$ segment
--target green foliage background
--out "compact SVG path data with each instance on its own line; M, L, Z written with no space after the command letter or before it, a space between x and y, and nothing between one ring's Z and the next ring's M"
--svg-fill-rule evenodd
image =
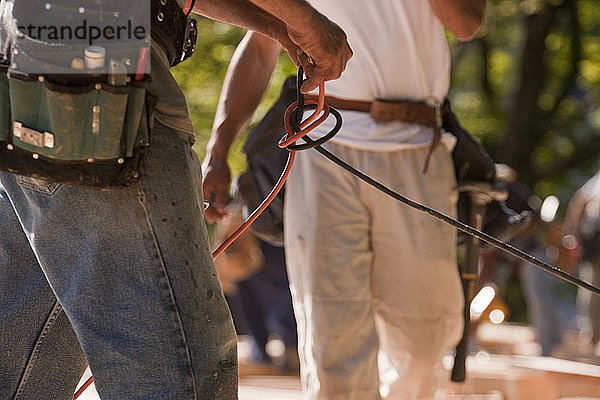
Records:
M453 43L454 65L451 99L459 116L467 128L483 141L484 145L497 161L506 162L517 170L521 179L542 199L551 194L559 196L564 207L574 190L598 170L600 143L600 2L593 0L488 0L488 13L482 34L472 42L464 44Z

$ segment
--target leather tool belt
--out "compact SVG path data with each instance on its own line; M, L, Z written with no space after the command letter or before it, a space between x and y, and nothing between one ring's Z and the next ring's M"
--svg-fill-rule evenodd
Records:
M441 103L437 101L430 103L423 101L398 101L376 100L372 102L366 101L342 99L331 96L325 96L325 102L331 106L338 109L353 111L368 112L373 120L380 121L388 121L399 120L410 123L416 123L432 128L441 127L442 123ZM307 95L305 99L317 100L317 96Z
M114 87L105 83L91 82L85 85L71 86L51 81L42 76L33 76L12 71L5 65L0 67L0 170L50 181L92 187L125 186L138 178L140 163L150 143L155 98L146 92L146 81L133 81L125 87Z
M366 101L342 99L331 96L325 96L325 103L337 109L352 111L366 112L370 114L371 118L376 121L391 121L398 120L409 123L414 123L433 128L434 132L434 136L426 161L423 172L426 172L432 152L440 142L441 138L442 116L441 103L436 100L431 102L423 101L413 101L405 100L399 101L377 100L372 102ZM317 100L317 96L308 95L304 97L309 100Z
M6 60L0 56L0 170L55 182L101 188L127 185L139 178L142 159L150 143L156 97L146 91L150 78L145 67L149 62L149 40L110 43L105 49L104 67L90 68L73 62L84 54L81 43L56 43L27 35L30 30L14 35ZM176 0L152 0L149 9L151 16L151 35L165 50L172 66L193 54L196 38L196 23L189 15L195 0L187 0L185 10L181 8ZM58 27L65 21L60 13L78 10L67 0L51 4L42 1L18 0L10 11L16 20L36 26L47 24L49 16L33 12L42 8L52 11ZM133 18L133 24L144 20L144 12L135 13L135 6L125 4L123 10L130 10L130 14L113 13L117 19ZM42 45L49 49L60 49L61 57L49 58L44 51L37 51ZM103 8L85 8L85 12L93 16L102 15ZM139 47L139 51L133 58L130 51Z

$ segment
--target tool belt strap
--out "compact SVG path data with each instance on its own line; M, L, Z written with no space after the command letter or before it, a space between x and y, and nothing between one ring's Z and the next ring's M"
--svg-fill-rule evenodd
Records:
M434 137L431 146L424 168L424 173L427 170L431 154L441 139L442 114L441 109L441 103L436 100L431 103L424 101L413 101L405 100L397 101L383 100L367 101L342 99L332 96L326 96L325 101L328 105L337 109L352 111L368 112L373 120L378 121L393 121L398 120L409 123L414 123L429 127L434 129ZM318 101L317 96L311 95L306 95L304 99Z

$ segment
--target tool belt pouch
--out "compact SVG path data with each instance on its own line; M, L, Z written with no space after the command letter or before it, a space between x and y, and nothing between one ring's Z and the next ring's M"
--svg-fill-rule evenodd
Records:
M83 85L68 85L53 82L43 77L25 74L2 67L0 71L0 170L55 182L94 187L126 186L139 177L140 162L150 143L154 99L146 92L146 82L133 81L126 86L112 86L102 83L89 82Z

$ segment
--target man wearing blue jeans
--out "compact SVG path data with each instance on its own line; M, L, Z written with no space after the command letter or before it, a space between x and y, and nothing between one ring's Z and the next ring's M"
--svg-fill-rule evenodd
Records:
M182 92L169 72L164 50L152 42L152 81L149 91L158 97L152 143L142 165L140 179L127 187L101 190L53 183L0 171L0 399L70 399L88 362L94 376L98 393L104 399L237 399L237 365L235 332L215 274L203 217L200 164L192 149L193 131ZM313 80L306 87L310 91L321 81L338 77L351 54L342 31L302 0L213 0L197 2L193 11L219 20L258 30L281 42L298 64L309 56L315 63L307 66ZM179 6L191 8L193 1L177 0Z

